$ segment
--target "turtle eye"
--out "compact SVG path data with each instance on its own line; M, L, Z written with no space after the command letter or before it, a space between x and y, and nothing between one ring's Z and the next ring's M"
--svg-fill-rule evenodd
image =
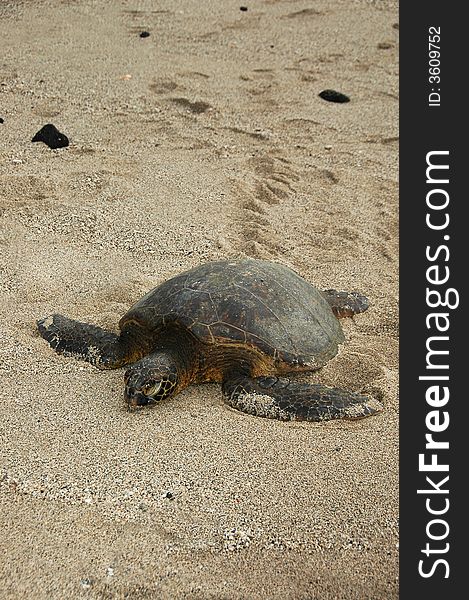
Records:
M153 396L157 394L160 389L162 384L160 380L159 382L154 383L145 385L141 390L142 393L146 396Z

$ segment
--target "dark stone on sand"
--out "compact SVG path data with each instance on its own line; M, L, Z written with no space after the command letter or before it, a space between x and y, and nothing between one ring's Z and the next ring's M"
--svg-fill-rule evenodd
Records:
M248 7L244 6L240 6L240 11L248 11Z
M350 98L344 94L330 89L326 89L319 93L319 96L323 99L330 102L341 103L345 103L350 101Z
M150 36L150 33L147 31L143 31L138 35L142 38L145 38Z
M52 149L54 149L69 146L69 141L67 136L59 131L53 124L46 124L34 136L31 141L34 142L43 142Z
M4 123L4 119L0 117L0 124L3 123Z

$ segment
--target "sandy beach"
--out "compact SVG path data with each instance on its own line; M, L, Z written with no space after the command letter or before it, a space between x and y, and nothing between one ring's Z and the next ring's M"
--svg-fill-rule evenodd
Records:
M0 3L0 394L0 599L45 599L388 600L398 598L398 10L395 2L338 0L182 1L157 0L8 0ZM218 384L195 385L154 409L128 413L123 400L123 370L101 372L89 364L55 354L37 333L35 320L55 312L113 329L126 310L147 291L167 278L206 261L247 256L282 262L322 289L356 290L370 298L370 310L341 322L347 339L336 358L303 379L372 394L385 406L381 414L362 420L318 423L282 422L250 416L226 407ZM46 123L52 123L71 140L68 147L53 150L30 139ZM329 103L317 95L326 88L349 95L349 103Z

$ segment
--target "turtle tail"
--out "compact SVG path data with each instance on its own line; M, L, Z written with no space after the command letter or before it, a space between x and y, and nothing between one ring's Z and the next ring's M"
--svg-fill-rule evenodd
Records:
M339 291L332 289L322 291L323 296L325 297L336 317L341 318L346 317L350 317L358 313L364 312L369 306L369 302L367 298L357 292L349 292Z
M337 388L331 388L323 385L292 382L285 378L269 377L239 377L223 381L223 391L226 403L232 407L252 415L282 420L322 421L336 419L357 419L372 415L382 410L382 405L376 400L367 396Z
M102 369L111 369L120 367L127 363L126 356L126 345L122 343L121 336L92 325L80 322L58 314L54 314L38 321L37 326L40 334L57 353L82 359Z

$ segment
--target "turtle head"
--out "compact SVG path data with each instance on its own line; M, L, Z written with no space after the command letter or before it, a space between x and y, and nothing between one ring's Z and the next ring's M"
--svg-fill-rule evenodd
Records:
M154 405L163 399L168 398L176 392L178 381L178 373L176 365L173 360L168 354L162 353L155 353L145 357L134 364L126 371L124 379L125 385L125 399L130 410L136 407L150 406Z

